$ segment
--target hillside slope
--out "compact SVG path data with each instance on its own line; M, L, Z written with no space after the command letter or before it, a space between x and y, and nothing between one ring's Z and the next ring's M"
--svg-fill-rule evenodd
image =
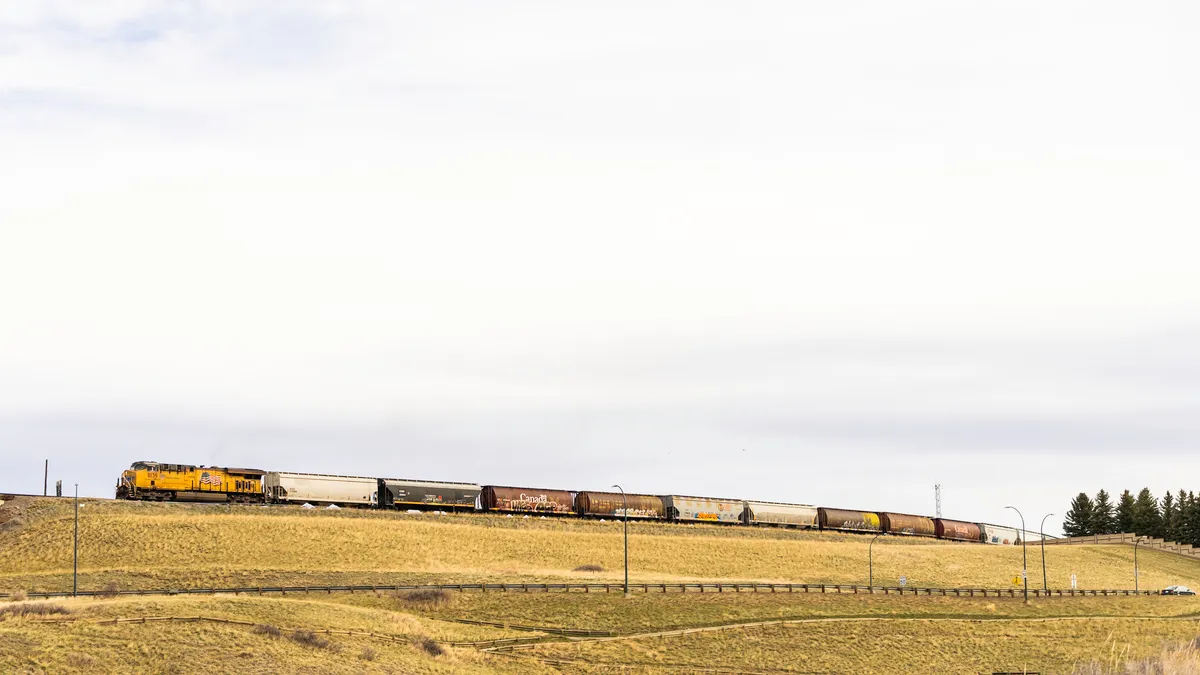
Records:
M80 512L80 568L82 588L153 588L245 585L349 583L458 582L586 579L617 580L621 577L622 537L620 523L566 519L512 518L477 515L421 515L344 510L129 503L98 500L85 502ZM762 528L631 523L630 574L634 581L702 580L866 584L869 537ZM1008 588L1021 569L1022 548L950 543L923 539L882 537L874 544L875 583L895 585L902 574L912 586ZM0 531L0 590L56 590L70 588L73 523L69 501L38 500L25 510L23 524ZM1081 588L1133 588L1133 550L1127 546L1047 547L1047 575L1050 588L1068 588L1070 575L1075 572ZM1200 588L1200 562L1161 552L1139 551L1143 589L1178 583ZM1040 548L1029 547L1030 587L1041 586ZM600 565L602 572L576 572L584 565Z

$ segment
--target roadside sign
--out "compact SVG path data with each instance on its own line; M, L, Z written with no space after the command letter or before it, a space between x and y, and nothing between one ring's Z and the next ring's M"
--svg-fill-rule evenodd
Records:
M1012 580L1012 584L1017 586L1021 585L1022 581L1021 577L1019 576L1014 576Z
M1026 570L1022 570L1020 577L1023 580L1027 578L1027 572Z
M899 581L899 585L903 587L907 585L907 577L905 576L900 576Z

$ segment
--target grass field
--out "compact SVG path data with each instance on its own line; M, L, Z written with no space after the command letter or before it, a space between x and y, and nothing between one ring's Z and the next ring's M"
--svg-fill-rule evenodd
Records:
M436 656L425 649L424 640L467 641L492 639L514 635L511 631L427 620L402 613L306 600L219 597L155 600L69 601L57 604L69 611L73 623L42 623L30 618L0 621L0 673L112 672L135 673L253 672L338 673L385 672L418 673L544 672L538 665L531 670L512 660L489 657L473 649L448 649ZM283 631L207 623L169 623L97 625L92 620L117 617L171 616L182 617L203 616L251 621ZM400 641L316 634L311 640L296 640L288 628L352 630L393 636Z
M1019 599L768 593L648 593L625 598L619 593L467 593L424 599L393 593L83 599L57 603L72 623L45 623L12 609L31 602L0 603L0 672L527 673L678 673L710 668L759 673L948 673L1014 671L1069 673L1085 662L1117 663L1150 655L1200 634L1200 600L1186 597L1044 598L1026 604ZM210 506L91 501L80 512L81 588L190 587L272 584L605 580L620 579L621 527L613 522ZM866 583L866 537L769 529L637 523L631 526L632 580ZM875 545L876 581L891 584L903 573L912 585L1007 587L1020 566L1020 549L882 537ZM69 589L72 523L69 503L37 500L22 511L21 521L0 526L0 590ZM1085 589L1132 587L1132 549L1118 545L1048 548L1049 585L1063 588L1074 571ZM1141 551L1142 587L1182 583L1200 587L1200 562L1161 552ZM465 619L543 627L613 631L620 639L572 641L542 633L460 623ZM516 637L541 638L545 643L507 655L447 644ZM97 619L144 617L206 617L250 622L262 628L215 623L96 624ZM394 639L321 634L326 629L377 633ZM1040 585L1040 551L1029 549L1031 576ZM699 628L707 632L670 636L647 635L666 630ZM786 620L783 625L736 628L736 624ZM574 571L582 565L600 565L602 572Z
M1158 654L1165 645L1196 637L1200 627L1198 620L1068 620L1049 622L1029 620L971 621L967 620L891 619L887 620L829 620L824 622L742 629L671 637L652 637L538 646L526 653L534 656L573 661L572 671L591 672L597 665L656 666L662 669L742 668L751 663L756 671L798 673L942 673L1013 672L1064 673L1098 657L1123 661Z
M1194 597L1162 598L1151 597L1105 598L1045 598L1025 604L1021 599L915 597L752 593L736 594L635 594L629 599L618 594L601 594L451 593L447 601L434 607L409 610L431 619L470 618L480 616L502 616L511 622L529 625L585 628L630 633L770 620L820 618L969 618L974 619L1072 617L1082 616L1188 618L1200 617L1200 600ZM371 608L396 608L390 599L360 594L344 597L339 601Z
M414 601L403 594L371 593L276 597L185 597L66 601L59 604L79 623L37 623L30 619L0 620L0 672L239 672L243 667L258 672L401 672L405 673L480 672L686 672L703 667L748 672L960 673L1033 670L1044 673L1068 673L1079 664L1094 660L1119 661L1156 654L1165 646L1200 635L1200 602L1193 598L1063 598L1026 605L1018 600L829 596L790 597L768 594L690 596L650 594L627 599L609 594L450 594L431 603ZM488 618L544 627L611 629L622 638L568 642L544 633L545 643L509 656L485 654L469 647L449 648L436 656L423 649L423 640L463 642L540 635L536 633L455 623L454 618ZM400 643L361 637L330 636L322 647L245 627L195 623L95 625L95 619L148 616L229 618L282 628L353 630L401 638ZM783 618L805 623L722 630L668 638L643 635L667 628L727 625ZM572 662L553 667L538 658Z
M98 501L85 504L80 516L80 569L84 587L180 587L289 584L516 581L590 579L615 581L620 577L622 548L620 523L558 519L526 519L471 515L441 516L355 511L308 511L297 509L125 503ZM633 581L739 581L866 584L868 537L754 528L632 523L630 559ZM913 586L1006 588L1021 569L1021 548L948 543L921 539L880 538L874 548L876 582L895 585L903 574ZM30 510L25 526L0 533L0 588L32 590L67 589L71 564L72 521L68 503L52 502ZM1048 585L1066 588L1075 572L1081 588L1133 588L1133 550L1126 546L1074 546L1047 549ZM1141 550L1142 585L1151 588L1176 583L1200 586L1200 563L1167 553ZM1040 549L1029 549L1031 586L1041 585ZM599 565L606 571L584 573L572 571L583 565Z

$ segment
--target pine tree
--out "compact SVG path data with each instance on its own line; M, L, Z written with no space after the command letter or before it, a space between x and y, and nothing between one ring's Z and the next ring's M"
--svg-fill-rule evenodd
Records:
M1161 527L1162 537L1167 541L1177 541L1178 539L1176 528L1177 526L1177 516L1176 507L1173 495L1169 490L1161 500Z
M1175 530L1178 543L1191 543L1192 539L1193 527L1192 519L1190 511L1190 505L1187 492L1181 489L1176 498L1176 515Z
M1122 494L1116 509L1117 529L1119 533L1130 533L1134 532L1134 507L1135 501L1131 493L1126 489Z
M1093 517L1093 503L1087 494L1081 492L1073 501L1063 523L1064 534L1068 537L1085 536L1091 534L1091 525Z
M1200 500L1193 492L1189 491L1188 496L1188 509L1190 530L1189 537L1189 543L1196 547L1200 547Z
M1103 488L1097 492L1093 504L1092 521L1090 525L1091 534L1111 534L1115 532L1116 526L1116 518L1113 505L1107 492Z
M1157 501L1148 488L1143 488L1136 497L1133 508L1133 531L1137 534L1142 536L1157 537L1161 536L1161 517Z

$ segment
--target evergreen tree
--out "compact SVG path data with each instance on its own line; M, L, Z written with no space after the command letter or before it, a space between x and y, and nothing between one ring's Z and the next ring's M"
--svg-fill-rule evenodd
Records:
M1178 543L1192 543L1193 525L1190 510L1190 505L1187 492L1181 489L1176 498L1176 515L1175 530Z
M1193 492L1189 491L1188 496L1189 543L1196 547L1200 547L1200 500Z
M1157 501L1148 488L1143 488L1136 497L1133 508L1133 531L1137 534L1142 536L1157 537L1161 536L1161 517Z
M1081 492L1073 501L1063 523L1064 534L1068 537L1085 536L1091 534L1091 525L1093 518L1093 503L1087 494Z
M1162 537L1167 541L1178 541L1178 537L1176 529L1177 525L1177 512L1173 494L1169 490L1161 500L1161 527Z
M1104 489L1100 489L1093 502L1092 520L1090 528L1092 534L1113 534L1116 529L1116 515L1108 493Z
M1131 493L1126 489L1122 494L1116 509L1117 527L1118 533L1130 533L1134 532L1134 507L1135 501Z

